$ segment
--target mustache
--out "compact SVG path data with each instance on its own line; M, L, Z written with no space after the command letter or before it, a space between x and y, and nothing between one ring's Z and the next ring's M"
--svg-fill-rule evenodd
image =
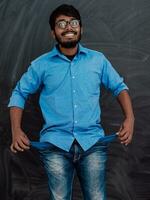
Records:
M77 35L77 32L75 31L66 31L61 34L63 36L68 33L74 33L72 34Z

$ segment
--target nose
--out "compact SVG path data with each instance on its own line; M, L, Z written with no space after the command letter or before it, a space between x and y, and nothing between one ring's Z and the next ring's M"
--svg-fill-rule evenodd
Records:
M67 23L66 28L66 30L72 30L72 28L70 24L71 23Z

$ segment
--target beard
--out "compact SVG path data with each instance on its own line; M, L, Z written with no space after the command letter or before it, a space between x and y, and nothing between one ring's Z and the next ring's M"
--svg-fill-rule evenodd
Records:
M62 41L61 37L58 37L54 31L55 35L55 38L59 45L64 48L72 48L76 47L76 46L79 42L81 39L81 30L80 32L77 39L75 40L66 41ZM66 32L65 32L61 34L63 35L61 36L65 35ZM76 35L77 35L77 32L72 32Z

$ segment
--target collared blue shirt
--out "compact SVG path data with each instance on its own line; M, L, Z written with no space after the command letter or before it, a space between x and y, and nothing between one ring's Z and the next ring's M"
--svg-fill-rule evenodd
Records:
M75 138L85 151L95 144L100 138L104 137L104 131L101 125L101 111L99 103L99 99L101 94L100 87L102 84L116 96L123 90L128 89L124 82L122 77L117 73L110 63L102 53L86 48L85 48L79 44L78 52L72 61L68 59L65 55L61 54L57 48L55 47L48 53L41 56L32 62L27 71L23 75L13 91L8 107L16 106L23 109L28 95L35 93L42 84L43 86L40 95L39 102L45 122L41 131L40 132L40 142L49 142L68 152Z

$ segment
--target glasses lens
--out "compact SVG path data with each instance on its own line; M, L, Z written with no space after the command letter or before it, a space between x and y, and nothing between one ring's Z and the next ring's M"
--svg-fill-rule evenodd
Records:
M65 21L58 21L57 24L58 28L65 29L67 24L67 22Z
M65 29L69 23L71 27L74 28L78 27L79 25L79 20L75 19L74 19L70 21L68 21L62 20L57 22L56 24L58 28L63 29Z
M70 23L71 27L75 28L79 26L79 21L75 19L73 20L71 20Z

